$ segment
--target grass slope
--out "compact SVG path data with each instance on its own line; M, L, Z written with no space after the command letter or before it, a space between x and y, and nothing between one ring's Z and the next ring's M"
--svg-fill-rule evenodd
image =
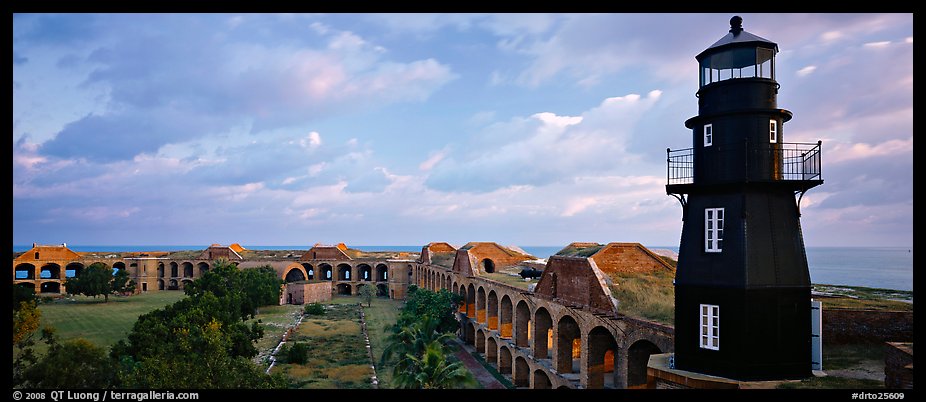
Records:
M38 309L42 312L41 326L53 326L62 340L83 338L99 346L107 348L126 336L133 326L139 316L177 301L186 296L180 291L159 291L127 297L110 296L108 303L103 303L102 296L96 299L83 296L59 299L53 302L40 304ZM40 342L36 346L37 351L44 353L45 344Z

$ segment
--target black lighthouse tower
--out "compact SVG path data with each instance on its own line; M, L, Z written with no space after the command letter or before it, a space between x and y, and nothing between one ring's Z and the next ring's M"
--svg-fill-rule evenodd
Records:
M801 378L811 376L811 285L800 223L800 199L807 190L823 183L821 172L821 143L785 143L783 125L791 119L792 112L777 107L778 83L775 76L777 44L742 30L742 18L734 16L729 33L695 57L699 64L700 86L698 91L699 113L684 123L692 132L692 148L667 151L667 193L677 198L683 206L683 223L675 285L675 365L677 369L742 380Z

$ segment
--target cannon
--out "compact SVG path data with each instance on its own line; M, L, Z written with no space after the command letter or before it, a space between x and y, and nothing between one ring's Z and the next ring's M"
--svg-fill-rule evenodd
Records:
M536 268L525 268L520 271L519 275L524 279L533 278L539 278L542 274L543 271L535 269Z

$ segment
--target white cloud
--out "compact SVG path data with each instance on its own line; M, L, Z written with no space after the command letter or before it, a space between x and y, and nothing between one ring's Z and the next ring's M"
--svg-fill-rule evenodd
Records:
M427 171L432 169L435 165L445 158L447 153L445 150L443 150L436 152L432 153L428 158L419 165L419 169L423 171Z
M803 67L796 72L797 76L802 77L808 76L809 75L814 72L817 68L817 67L813 65Z
M877 42L869 42L864 44L863 46L867 48L883 48L888 46L892 43L889 41L879 41Z

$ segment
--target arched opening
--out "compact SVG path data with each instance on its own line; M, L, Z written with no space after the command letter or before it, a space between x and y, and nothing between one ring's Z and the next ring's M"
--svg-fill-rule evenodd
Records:
M68 278L75 277L79 276L82 272L84 267L82 263L72 262L67 264L65 268L65 277Z
M411 284L414 283L413 278L413 270L411 264L407 265L407 283Z
M377 291L377 296L380 297L388 297L389 293L387 284L378 284L376 285Z
M175 262L171 262L170 265L171 277L179 277L179 267L177 263Z
M512 335L512 302L508 295L502 297L499 309L500 323L499 328L501 338L510 339Z
M190 262L184 262L182 263L183 277L186 278L192 278L193 276L193 264Z
M557 325L558 338L557 339L557 357L556 370L561 373L579 373L579 363L581 356L581 333L577 322L570 316L566 315L561 318Z
M165 267L162 261L158 263L157 271L157 275L159 278L163 278L165 275Z
M542 370L538 369L534 371L533 380L533 389L552 389L552 384L547 374Z
M158 284L158 290L164 290L165 284L163 279L159 279L157 280Z
M340 295L351 295L351 286L348 284L338 284L337 287L337 293Z
M118 270L122 270L126 269L126 266L124 262L119 261L114 263L113 264L112 266L113 270L114 275Z
M475 346L475 324L470 322L469 322L462 326L465 328L464 342L467 344Z
M615 357L617 349L617 344L612 334L606 328L598 326L594 328L588 335L588 365L587 369L588 375L588 384L585 386L590 389L607 388L614 388L616 383L616 362ZM645 384L646 370L646 362L644 362L643 372L644 382Z
M41 288L41 293L53 293L57 294L60 293L60 283L58 282L42 282L41 285L40 290Z
M476 318L476 290L474 284L469 284L467 291L466 304L467 302L466 312L467 316L471 318Z
M515 325L514 330L515 345L519 347L528 347L531 336L531 314L527 303L523 300L518 302L515 313Z
M43 265L40 271L40 279L61 279L60 274L60 265L53 263L49 263L44 265Z
M337 266L338 280L341 281L351 281L351 269L350 265L341 263Z
M376 267L376 281L379 282L386 282L388 279L388 269L387 265L383 264L377 264Z
M363 287L367 285L362 283L360 284L358 284L355 286L356 294L360 295Z
M498 351L498 346L497 342L494 337L488 337L486 341L485 356L486 362L492 365L497 367Z
M645 388L647 381L647 366L650 355L663 353L655 344L647 340L638 340L631 345L627 351L628 355L627 368L627 388Z
M486 297L487 297L484 287L480 286L477 291L476 304L476 318L477 322L482 323L486 323Z
M498 330L498 300L496 292L493 290L488 293L486 305L487 315L487 325L490 330Z
M36 292L36 287L34 283L26 282L20 282L15 284L17 285L15 286L19 286L25 289L31 290L34 295Z
M512 356L511 352L507 346L502 346L499 350L498 371L502 374L511 374L512 366Z
M484 258L480 263L480 267L483 269L483 272L488 273L494 273L495 271L495 265L494 261L488 258Z
M476 339L475 348L477 353L485 354L485 344L486 339L484 331L483 332L481 329L476 331Z
M202 277L205 273L209 271L210 268L208 263L204 262L199 262L197 265L197 270L199 277Z
M180 282L180 290L185 289L186 286L193 282L193 280L191 279L182 279Z
M373 281L373 269L367 264L358 264L359 278L360 281Z
M297 282L307 280L301 269L296 268L291 268L285 276L285 283Z
M530 374L529 370L530 370L529 366L525 358L519 355L515 360L514 370L513 377L513 382L516 387L522 388L530 386L529 376Z
M170 279L168 287L168 290L177 290L179 289L179 285L177 280L175 279Z
M549 351L552 345L551 339L552 337L552 319L548 311L545 308L541 307L536 310L534 324L533 342L534 346L533 352L535 359L549 359L550 357Z
M461 299L458 311L459 313L466 314L467 306L467 295L466 288L462 283L459 287L459 291L458 294L460 295Z
M35 266L32 264L26 263L22 263L15 266L15 274L14 278L18 280L35 280Z
M446 277L446 281L445 286L448 290L451 289L453 289L452 284L452 279L451 275L448 274Z
M307 263L303 263L301 264L307 275L307 280L314 280L314 276L315 272L314 273L314 268L311 264Z
M319 274L320 274L319 280L331 281L333 278L333 270L332 266L326 263L322 263L318 265Z

